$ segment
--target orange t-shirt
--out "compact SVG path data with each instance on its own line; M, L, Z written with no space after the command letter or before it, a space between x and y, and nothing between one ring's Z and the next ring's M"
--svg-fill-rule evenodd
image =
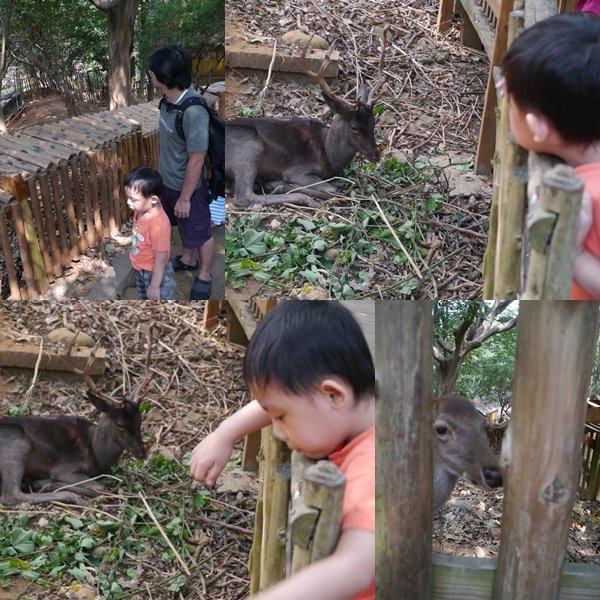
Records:
M131 239L132 244L130 254L131 263L134 269L139 270L153 271L156 252L167 252L167 258L169 257L171 236L171 227L168 216L160 206L160 211L155 215L147 219L141 220L138 219L138 213L134 213L134 218Z
M592 199L592 224L584 240L583 248L600 259L600 163L591 163L574 168L575 172L584 181L585 191L589 193ZM598 300L575 282L573 282L570 297L571 300Z
M375 427L371 427L345 446L332 453L328 458L345 474L347 481L343 501L341 530L360 529L375 533ZM369 587L351 600L375 600L375 584L374 579Z

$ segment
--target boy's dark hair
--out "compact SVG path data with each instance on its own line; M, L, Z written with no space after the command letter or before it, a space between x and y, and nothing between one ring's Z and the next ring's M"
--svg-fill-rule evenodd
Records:
M124 187L128 187L140 193L143 197L147 198L153 196L161 197L162 187L162 178L159 172L149 167L142 165L130 172L126 177L124 181Z
M178 89L183 90L191 86L192 60L190 54L182 47L178 45L167 45L156 50L148 59L149 70L154 73L158 81L171 89Z
M274 308L263 318L251 339L244 359L244 375L247 383L252 386L264 387L271 384L295 394L314 392L323 378L330 376L342 377L351 386L357 401L365 396L374 394L375 376L373 362L367 343L360 327L352 314L347 308L335 301L313 301L291 300L282 302Z
M553 16L537 23L520 34L512 44L502 62L502 70L505 78L507 91L522 111L537 111L547 118L566 142L588 146L600 141L600 113L598 109L600 98L600 17L586 13L573 12Z

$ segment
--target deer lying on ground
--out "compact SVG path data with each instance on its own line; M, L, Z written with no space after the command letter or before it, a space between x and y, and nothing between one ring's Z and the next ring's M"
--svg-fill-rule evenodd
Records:
M146 366L146 375L143 381L132 393L128 399L115 400L97 388L88 372L95 357L92 350L83 370L71 369L82 376L88 387L88 398L102 414L96 424L85 418L77 416L33 416L7 417L0 419L0 477L2 485L2 502L6 504L30 503L35 504L57 501L74 504L86 504L82 496L95 497L104 492L104 486L96 480L89 480L107 472L117 462L123 451L128 450L135 458L145 458L145 450L141 435L140 394L150 378L149 362L152 338L150 334ZM23 488L32 489L32 493L23 492ZM68 351L69 358L72 348L72 343Z
M435 403L434 442L434 455L433 509L434 515L449 497L459 477L464 477L484 490L500 487L503 480L498 469L498 459L491 451L485 430L486 422L482 414L477 410L472 402L460 396L440 397Z
M374 162L378 160L379 153L374 136L375 119L372 112L384 82L382 71L386 35L384 31L378 81L370 92L366 86L360 86L354 103L334 94L326 82L324 76L325 69L331 58L334 42L317 72L307 70L307 74L319 82L324 100L335 115L331 127L316 119L296 117L288 118L238 118L226 123L226 177L234 183L234 198L237 203L270 205L285 203L312 206L318 206L314 199L329 199L336 191L336 187L326 181L340 174L352 161L357 152ZM254 193L257 187L269 195ZM307 45L302 56L306 56Z

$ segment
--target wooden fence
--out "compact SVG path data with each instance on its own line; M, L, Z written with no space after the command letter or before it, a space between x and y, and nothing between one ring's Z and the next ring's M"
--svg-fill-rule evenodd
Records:
M376 304L378 387L377 454L377 598L381 600L405 600L452 599L491 600L566 599L591 600L600 597L600 566L563 563L581 462L578 450L583 435L586 406L585 398L592 371L599 308L596 302L522 302L520 306L511 422L501 455L505 487L499 560L432 556L431 530L432 512L432 358L432 305L428 302L386 302Z
M117 233L127 220L127 208L122 189L123 180L128 171L140 164L158 165L158 113L156 102L69 119L57 123L30 127L18 134L0 137L0 170L4 192L3 203L0 209L0 240L10 299L36 299L88 249L96 246L103 238Z

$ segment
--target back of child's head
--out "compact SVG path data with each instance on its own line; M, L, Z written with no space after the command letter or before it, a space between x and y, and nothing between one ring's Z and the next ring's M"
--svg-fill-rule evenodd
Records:
M145 198L153 196L161 197L162 185L162 178L159 172L149 167L142 165L131 171L126 177L124 181L124 187L129 188L138 192Z
M261 321L250 341L244 361L244 373L247 383L252 387L262 388L272 385L292 394L313 393L325 377L336 376L342 378L352 387L356 401L374 394L375 376L373 361L363 333L357 321L347 308L335 301L310 301L292 300L282 302L270 311Z
M183 90L187 88L191 85L192 62L189 52L182 47L177 45L168 45L160 48L150 55L148 62L149 68L155 75L158 81L171 89L178 89Z
M523 31L511 45L502 62L502 69L506 84L506 91L522 111L542 113L566 143L588 146L600 141L600 38L600 18L592 14L572 12L553 16L539 22Z

